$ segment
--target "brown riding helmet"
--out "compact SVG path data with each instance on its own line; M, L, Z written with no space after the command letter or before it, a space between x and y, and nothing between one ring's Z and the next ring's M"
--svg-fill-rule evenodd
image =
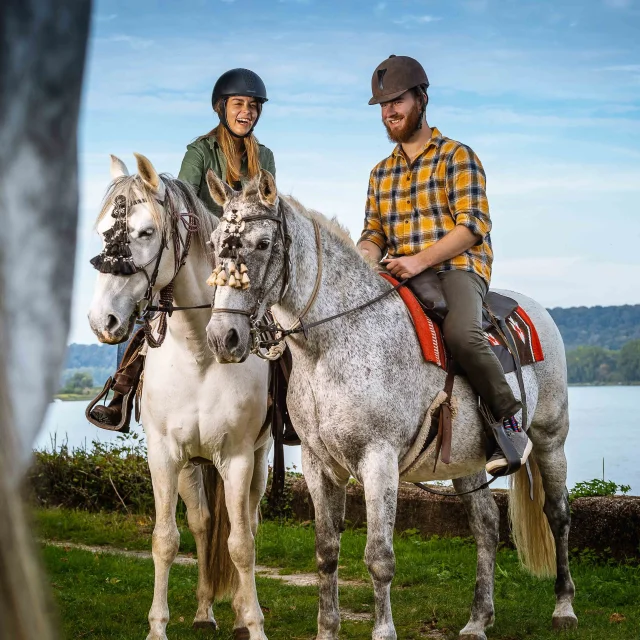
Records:
M425 90L430 85L425 71L420 63L411 57L391 55L378 66L373 74L371 83L373 96L369 101L369 106L393 100L414 87L423 86Z

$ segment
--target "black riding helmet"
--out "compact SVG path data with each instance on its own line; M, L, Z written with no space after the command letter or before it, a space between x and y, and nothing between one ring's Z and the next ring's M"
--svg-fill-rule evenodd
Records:
M223 107L220 116L222 123L232 136L239 138L244 138L249 136L253 131L261 115L261 105L268 100L265 84L258 75L250 70L242 68L237 68L228 71L221 75L215 84L212 95L212 105L214 109L217 101L223 99ZM258 116L253 126L249 132L243 136L239 136L231 130L227 120L226 111L227 102L228 98L233 96L247 96L255 98L259 104Z

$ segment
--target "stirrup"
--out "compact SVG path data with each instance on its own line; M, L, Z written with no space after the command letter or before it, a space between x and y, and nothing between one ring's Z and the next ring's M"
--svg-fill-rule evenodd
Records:
M113 425L100 421L92 416L91 413L96 406L107 397L114 382L113 377L109 377L106 382L102 390L93 400L89 402L85 411L85 416L88 422L100 428L121 433L126 433L130 432L129 425L133 403L133 398L135 394L133 388L123 395L121 419L117 425Z
M506 433L502 422L496 422L489 425L498 446L504 455L507 462L507 467L496 474L490 474L495 477L506 476L510 475L518 471L522 465L520 456Z

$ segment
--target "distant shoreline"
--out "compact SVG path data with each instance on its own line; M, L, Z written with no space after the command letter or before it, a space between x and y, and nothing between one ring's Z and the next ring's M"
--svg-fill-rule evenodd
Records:
M81 401L85 400L89 401L97 396L101 389L101 387L94 387L87 393L58 393L53 396L53 400L70 401Z

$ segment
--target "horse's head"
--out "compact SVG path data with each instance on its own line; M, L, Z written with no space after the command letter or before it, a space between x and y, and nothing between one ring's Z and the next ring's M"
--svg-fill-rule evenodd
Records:
M269 172L262 170L260 175L244 187L242 192L235 191L209 170L207 181L212 198L223 208L223 218L211 238L217 266L208 283L216 286L212 309L212 317L207 327L208 342L218 362L242 362L248 357L252 346L251 332L252 322L258 321L269 307L279 302L284 292L288 271L288 237L286 231L286 221L278 196L274 179Z
M91 261L99 272L93 299L88 316L91 328L101 342L112 344L123 342L130 335L140 304L171 282L175 271L174 251L166 251L170 230L165 209L166 195L166 186L148 159L136 153L138 175L130 176L124 163L115 156L111 156L111 174L113 181L107 192L101 212L98 218L97 228L103 240L103 251Z

